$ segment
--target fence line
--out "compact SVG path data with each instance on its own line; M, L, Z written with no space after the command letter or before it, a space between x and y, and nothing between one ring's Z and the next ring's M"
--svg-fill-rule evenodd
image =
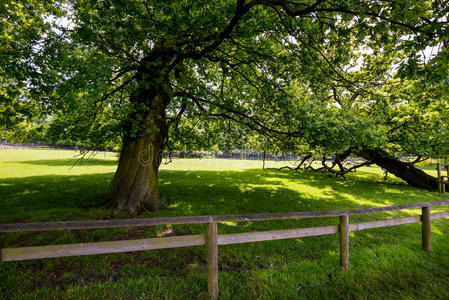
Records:
M48 148L52 149L73 150L85 150L101 152L118 152L118 150L111 147L107 148L95 147L89 147L87 148L83 146L75 145L53 144L35 142L19 143L11 143L0 140L0 150L5 149L33 149Z
M249 160L264 161L283 161L287 162L298 161L304 158L304 154L292 153L265 153L249 149L241 149L243 150L215 151L182 151L162 152L161 157L169 160L172 158L178 158L201 159L207 158L216 159ZM62 145L42 143L33 142L25 143L11 143L0 140L0 150L5 149L23 149L46 148L70 150L87 150L97 152L113 152L118 153L121 151L117 148L109 147L108 148L92 147L87 148L83 146L73 145ZM361 161L366 161L362 158L346 158L344 163L351 164L358 163ZM332 157L329 157L326 161L332 162ZM321 155L317 155L316 160Z
M258 242L263 241L297 238L335 234L340 234L340 264L344 270L349 270L349 232L362 230L422 222L422 246L425 251L431 251L431 220L449 217L449 211L431 213L431 206L449 205L449 200L432 202L362 209L310 212L274 213L266 214L204 216L110 220L24 223L20 224L0 224L0 233L12 232L81 229L107 228L159 225L178 224L207 224L207 232L202 235L192 235L102 242L11 248L0 249L1 262L46 258L127 252L206 245L208 256L207 274L209 296L215 300L218 296L218 246L223 245ZM259 221L283 219L319 218L317 217L339 217L339 225L292 229L226 234L219 235L217 223L229 221ZM408 209L421 208L421 214L413 216L355 223L349 223L349 216L354 215Z
M223 215L170 217L129 219L101 220L81 221L46 222L24 223L0 224L0 232L44 231L57 230L88 229L101 229L123 227L130 227L160 225L197 224L207 224L213 222L246 221L258 221L288 219L295 219L325 217L374 213L398 210L418 208L425 206L439 206L449 204L449 199L443 201L439 201L411 204L359 209L343 210L308 212L267 213L260 214Z

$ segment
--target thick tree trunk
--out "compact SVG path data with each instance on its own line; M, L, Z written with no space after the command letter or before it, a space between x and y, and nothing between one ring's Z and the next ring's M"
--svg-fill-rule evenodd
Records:
M384 169L407 182L409 184L413 186L430 190L436 190L438 186L437 185L437 178L429 175L423 171L410 164L401 161L396 159L390 155L386 152L380 149L364 149L357 153L362 157L368 160L373 162Z
M163 86L159 86L151 89L141 89L135 96L131 98L131 102L135 104L136 110L130 117L131 122L127 126L117 170L114 176L106 196L106 206L115 208L113 215L117 214L123 209L127 209L130 215L134 215L147 210L155 211L164 207L161 201L158 188L158 170L161 160L161 156L168 131L165 111L170 98Z

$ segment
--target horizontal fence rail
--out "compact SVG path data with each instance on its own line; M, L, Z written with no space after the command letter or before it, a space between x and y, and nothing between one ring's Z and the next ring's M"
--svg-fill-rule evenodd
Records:
M0 224L0 232L6 233L11 232L38 231L111 228L141 226L180 224L208 224L207 231L204 235L190 235L129 240L86 243L79 243L60 245L40 246L0 249L1 262L48 258L128 252L172 248L188 247L206 245L208 254L208 288L211 298L216 299L218 295L218 245L225 245L316 236L335 234L340 234L340 263L344 270L349 270L349 232L421 222L422 226L422 245L424 250L431 251L431 219L449 218L449 211L431 213L431 206L449 205L449 200L441 201L373 208L345 210L310 212L273 213L261 214L178 217L111 220L25 223L11 224ZM231 221L258 221L288 219L315 218L320 217L339 217L339 225L279 230L225 234L218 235L217 223ZM421 208L422 214L413 216L355 223L349 223L349 216L354 215L374 213Z
M46 231L59 230L90 229L100 229L124 227L135 227L140 226L163 225L192 224L207 224L213 222L246 221L256 221L309 218L328 217L346 215L352 215L376 213L390 211L421 208L425 206L439 206L449 204L449 200L437 201L414 204L358 209L311 212L297 212L277 213L230 215L202 216L171 217L153 218L129 219L105 220L79 221L53 222L20 223L4 224L0 224L0 232Z

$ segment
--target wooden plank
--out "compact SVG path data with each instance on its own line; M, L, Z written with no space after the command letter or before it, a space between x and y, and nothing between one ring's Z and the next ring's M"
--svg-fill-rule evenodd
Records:
M100 228L132 227L137 226L163 225L174 224L204 224L212 222L241 221L259 221L266 220L289 219L311 218L374 213L397 210L436 206L449 204L449 200L437 201L413 204L392 206L361 209L328 211L308 212L269 213L263 214L237 215L201 216L179 217L155 218L109 220L78 221L56 222L21 223L15 224L0 224L0 232L42 231L57 230L89 229Z
M208 289L209 295L211 299L218 299L218 232L217 223L213 222L208 224L206 239L208 254L208 266L207 270L208 284Z
M224 245L245 243L265 241L296 238L333 234L338 233L338 226L326 226L324 227L303 228L297 229L292 229L280 230L257 232L250 232L230 234L224 234L218 236L218 245Z
M1 249L1 262L14 261L35 259L85 255L128 252L149 250L170 248L187 247L191 246L204 245L206 241L205 235L188 235L182 236L142 239L138 240L129 240L89 243L84 243L44 246L27 247L17 248L7 248Z
M189 236L170 237L135 240L92 243L86 243L62 245L12 248L1 249L1 261L25 260L30 259L70 256L111 253L125 252L169 248L203 245L206 243L204 235L193 235ZM340 229L336 226L321 227L255 232L231 234L219 235L217 239L217 244L222 245L253 242L314 236L338 233ZM350 224L348 230L353 231L406 224L417 222L421 221L421 216L399 218ZM437 219L449 217L449 211L444 211L430 214L430 219Z
M442 201L438 201L421 203L402 205L382 207L370 208L363 209L341 210L329 211L307 212L274 213L261 214L241 215L227 215L213 216L214 222L237 221L260 221L265 220L288 219L311 218L322 217L326 217L346 215L365 214L382 212L399 210L406 209L421 208L425 206L434 206L445 205L449 204L449 200Z
M342 215L344 216L340 216L340 223L339 227L340 237L340 264L343 268L345 271L349 270L349 216L347 215Z
M33 231L69 230L78 229L93 229L110 228L125 227L148 226L157 225L180 224L199 224L211 222L212 218L211 216L189 216L187 217L177 217L155 218L127 219L103 220L79 221L49 222L23 223L11 224L0 224L0 232L10 232Z
M449 217L449 211L442 211L444 212L432 213L431 215L431 219L437 219Z
M422 210L422 246L425 251L430 251L431 249L431 208L429 207L423 207Z
M421 220L421 216L414 216L410 217L406 217L390 219L372 221L366 222L354 223L349 225L349 230L352 231L356 231L368 229L378 228L385 227L394 226L413 223L420 222Z

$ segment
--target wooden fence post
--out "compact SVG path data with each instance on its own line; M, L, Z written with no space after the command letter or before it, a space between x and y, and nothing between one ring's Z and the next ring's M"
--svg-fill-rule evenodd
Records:
M443 183L440 181L442 181L441 174L440 163L438 163L437 166L437 175L438 185L438 189L439 193L443 193Z
M218 299L218 236L218 232L217 223L211 221L208 225L206 237L206 241L208 257L207 275L208 281L208 287L209 297L212 299Z
M430 251L431 249L431 208L429 207L423 207L422 210L422 220L421 218L422 224L422 246L425 251Z
M341 215L340 218L339 233L340 231L340 264L343 268L345 270L349 270L349 216L347 215Z

